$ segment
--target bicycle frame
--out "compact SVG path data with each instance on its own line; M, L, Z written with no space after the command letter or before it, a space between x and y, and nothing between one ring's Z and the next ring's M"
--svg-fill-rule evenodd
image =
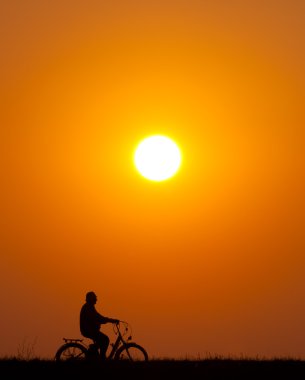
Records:
M112 348L112 349L107 358L108 359L112 359L114 356L116 352L121 345L125 345L126 343L120 330L118 326L116 326L117 330L117 334L118 334L117 338L115 342L111 344ZM127 338L128 342L131 338L131 336L130 336Z

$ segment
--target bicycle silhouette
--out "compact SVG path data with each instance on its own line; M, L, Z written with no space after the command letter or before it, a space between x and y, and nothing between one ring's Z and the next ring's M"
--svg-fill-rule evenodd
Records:
M114 332L117 336L115 342L110 344L112 348L109 354L107 355L106 360L110 360L112 359L116 360L139 361L148 361L148 355L145 349L135 342L131 342L132 338L131 333L129 336L125 337L131 328L127 322L121 321L113 325ZM55 355L55 361L69 361L92 360L99 360L99 353L98 348L95 342L91 344L87 345L82 341L85 339L77 339L63 338L65 343L59 347Z

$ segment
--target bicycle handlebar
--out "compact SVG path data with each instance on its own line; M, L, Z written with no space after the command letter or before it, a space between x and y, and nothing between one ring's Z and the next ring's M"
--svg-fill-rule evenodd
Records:
M117 321L119 322L114 322L113 324L115 329L116 328L118 333L119 331L120 333L120 323L121 323L125 326L123 336L130 328L130 326L128 322L120 320Z

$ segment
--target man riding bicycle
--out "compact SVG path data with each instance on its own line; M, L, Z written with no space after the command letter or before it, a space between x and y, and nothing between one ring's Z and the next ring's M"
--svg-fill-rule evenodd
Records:
M92 291L86 293L86 303L82 307L80 313L80 329L81 333L84 337L92 339L98 347L100 356L102 360L106 360L106 354L110 341L108 336L100 331L101 324L112 323L119 323L119 320L111 318L106 317L97 312L95 305L97 301L97 295Z

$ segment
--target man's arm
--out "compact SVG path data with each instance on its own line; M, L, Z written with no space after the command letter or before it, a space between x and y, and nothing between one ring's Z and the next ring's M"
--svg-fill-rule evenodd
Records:
M99 323L103 324L110 323L117 323L120 321L117 319L115 319L103 316L99 313L97 312L98 317L99 319Z
M117 319L112 318L108 318L110 324L111 323L119 323L119 320Z

